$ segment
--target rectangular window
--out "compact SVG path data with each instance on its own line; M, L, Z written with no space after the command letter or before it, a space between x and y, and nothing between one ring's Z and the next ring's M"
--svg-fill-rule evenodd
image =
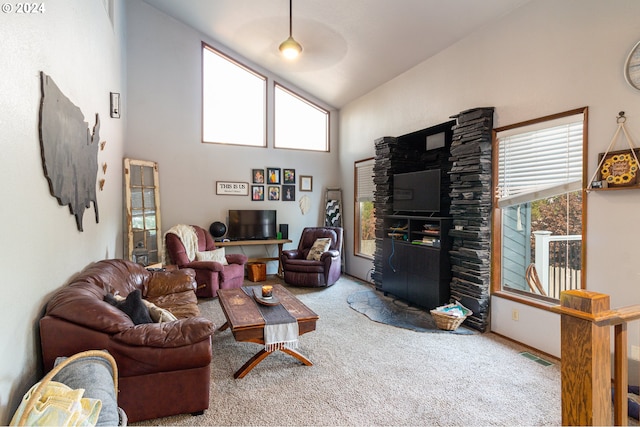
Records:
M367 159L355 162L355 189L354 194L356 195L355 206L355 228L356 232L354 249L355 255L373 259L375 251L375 221L374 198L375 185L373 181L373 171L375 159Z
M276 83L275 88L275 108L274 112L275 122L275 137L274 144L275 148L284 148L317 151L329 151L328 137L329 119L329 112L306 100L281 86Z
M582 183L582 157L583 133L582 114L524 127L517 128L497 133L498 143L498 202L500 207L514 204L519 200L530 200L541 197L545 194L581 189Z
M500 233L495 240L501 243L494 246L494 256L500 259L499 284L494 284L494 289L522 292L532 296L557 300L562 290L583 288L583 215L585 199L583 198L584 164L586 145L586 108L494 130L494 140L497 145L494 158L497 162L497 171L494 177L495 191L494 233Z
M202 82L203 86L202 101L203 106L202 115L202 142L266 147L266 78L233 60L203 43L202 48Z

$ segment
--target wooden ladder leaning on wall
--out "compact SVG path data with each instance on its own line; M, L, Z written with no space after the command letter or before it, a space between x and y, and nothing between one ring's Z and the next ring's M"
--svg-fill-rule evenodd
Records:
M609 295L582 290L570 290L561 293L559 306L554 307L553 311L561 314L561 361L562 401L562 424L590 426L597 425L610 425L612 421L611 404L611 388L613 387L614 412L613 417L614 425L628 425L628 407L627 394L628 386L627 323L640 319L640 305L627 306L619 309L610 310ZM614 377L612 386L611 379L611 343L610 336L611 326L614 326Z

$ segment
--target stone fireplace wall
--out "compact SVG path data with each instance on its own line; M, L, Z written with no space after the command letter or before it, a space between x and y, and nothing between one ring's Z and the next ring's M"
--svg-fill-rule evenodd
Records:
M467 318L465 325L484 332L488 325L490 278L491 172L491 146L494 108L478 108L462 112L452 117L456 121L438 126L451 126L452 132L450 147L447 143L446 152L435 150L426 153L422 137L418 138L421 131L399 137L385 137L375 140L375 161L374 170L376 226L376 247L372 280L378 289L382 288L384 258L382 248L385 235L384 224L385 216L393 214L393 174L440 167L446 177L442 181L445 204L453 221L454 228L448 234L453 237L453 247L450 253L452 276L450 287L452 300L457 300L473 311L473 315ZM447 216L445 211L441 216Z
M453 138L450 151L452 163L450 189L451 202L450 213L453 219L453 229L448 234L454 238L450 255L452 270L451 297L473 311L473 315L466 319L465 325L484 332L488 326L490 285L492 188L491 181L493 108L478 108L465 111L455 116L457 123L453 128Z

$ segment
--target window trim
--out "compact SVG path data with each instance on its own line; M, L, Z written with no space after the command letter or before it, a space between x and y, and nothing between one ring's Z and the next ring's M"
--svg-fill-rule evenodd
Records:
M293 90L275 80L274 80L272 85L273 91L273 148L280 150L294 150L306 152L329 153L331 146L330 142L331 142L330 134L331 129L330 122L331 112ZM276 120L277 112L275 103L276 91L278 88L314 108L318 110L326 115L326 142L325 140L326 149L322 150L285 147L278 147L276 144L277 139L276 130Z
M268 91L270 79L266 76L218 49L203 41L201 43L201 130L201 143L206 144L214 144L226 146L236 146L252 148L268 148L268 136L267 131L269 127L268 121L269 113L269 102ZM263 141L261 145L253 145L216 141L205 141L204 134L204 124L205 120L204 107L204 81L205 77L204 62L204 49L208 50L244 70L263 80L264 84L264 94L263 92L264 102L263 131Z
M353 255L359 257L369 260L374 260L375 254L371 256L360 252L360 232L361 228L360 217L360 209L358 197L358 165L371 162L373 167L375 167L375 156L363 159L354 161L354 251ZM373 181L373 175L372 177L372 183ZM375 209L374 211L374 217L375 215Z
M502 279L501 271L502 239L502 220L501 209L498 205L498 196L495 190L497 184L498 168L498 157L499 153L497 137L498 133L517 128L553 120L572 115L583 114L583 134L582 183L581 187L582 195L582 223L581 230L582 238L581 255L582 259L581 272L581 289L586 289L587 265L586 261L587 257L587 196L586 187L588 180L588 108L587 106L497 128L492 130L492 183L493 198L492 211L492 231L491 266L491 296L507 299L547 311L552 311L551 307L556 306L557 302L551 302L543 297L533 294L527 295L523 293L502 289L501 283Z

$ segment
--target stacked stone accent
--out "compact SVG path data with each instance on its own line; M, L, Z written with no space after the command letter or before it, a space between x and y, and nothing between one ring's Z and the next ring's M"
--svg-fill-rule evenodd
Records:
M488 326L490 291L492 185L491 180L493 108L478 108L465 111L451 118L457 118L457 123L453 128L453 138L450 151L450 158L452 162L450 188L451 203L450 210L454 228L448 234L454 238L450 255L452 270L451 297L474 312L466 320L464 324L485 333Z
M375 237L376 249L374 255L374 270L372 274L372 280L377 288L382 288L383 268L383 252L382 245L384 234L384 230L383 223L386 216L392 214L392 206L393 174L390 168L390 156L397 143L397 139L392 137L384 137L375 140L375 151L374 178L375 189L374 194L374 206L376 219L375 228Z

